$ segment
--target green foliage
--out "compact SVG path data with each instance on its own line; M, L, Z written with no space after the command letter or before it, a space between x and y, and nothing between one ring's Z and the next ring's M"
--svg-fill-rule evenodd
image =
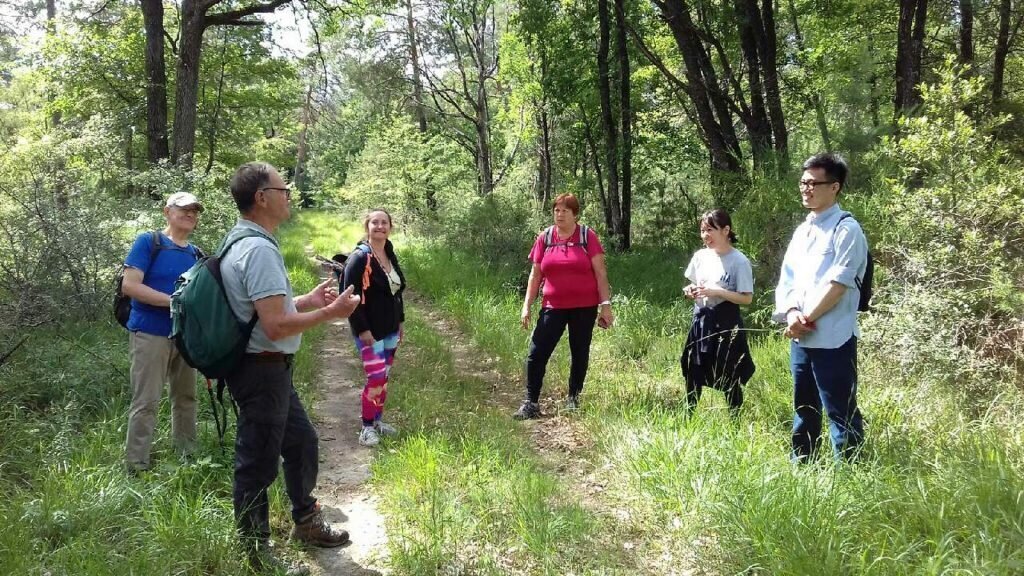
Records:
M962 78L947 66L940 83L922 87L925 103L922 115L902 121L900 138L887 140L877 157L901 176L886 182L887 201L883 205L882 253L887 268L900 274L889 274L881 299L886 316L883 342L891 347L903 372L918 373L924 368L930 376L952 384L982 404L1001 387L995 383L1014 377L1013 365L1021 366L1019 319L1024 310L1019 288L1024 282L1024 165L1010 155L989 133L1001 119L974 121L964 110L977 106L985 86L978 78Z

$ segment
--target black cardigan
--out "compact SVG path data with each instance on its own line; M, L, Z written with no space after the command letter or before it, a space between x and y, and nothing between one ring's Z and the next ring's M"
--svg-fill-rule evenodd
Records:
M347 258L342 285L342 291L350 285L354 287L353 293L358 296L363 296L363 274L368 262L371 267L370 284L365 293L365 302L360 304L348 319L352 333L356 337L364 331L369 330L375 339L379 340L398 331L400 322L404 322L404 312L403 293L406 286L406 281L391 241L386 242L385 251L401 280L401 287L397 293L392 295L387 275L377 260L359 248L353 250ZM367 244L364 240L358 244Z

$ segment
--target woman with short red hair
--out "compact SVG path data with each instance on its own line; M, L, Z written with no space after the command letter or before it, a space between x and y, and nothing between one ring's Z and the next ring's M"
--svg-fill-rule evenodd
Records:
M532 265L520 320L524 329L529 328L532 304L539 292L543 280L542 306L532 336L526 363L527 384L525 401L512 417L520 420L540 417L539 398L548 361L563 333L568 327L571 362L566 410L577 410L589 362L589 354L595 321L603 328L611 327L613 321L603 248L594 230L577 223L580 205L573 194L561 194L553 202L553 225L538 235L529 257Z

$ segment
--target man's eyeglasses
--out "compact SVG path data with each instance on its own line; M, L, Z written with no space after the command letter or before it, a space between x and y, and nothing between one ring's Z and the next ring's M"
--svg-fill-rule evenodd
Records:
M264 190L279 191L285 194L286 198L290 198L292 192L290 188L267 187L266 187L259 189Z
M798 182L800 188L813 188L819 185L835 183L837 181L825 180L820 181L812 180L802 180Z

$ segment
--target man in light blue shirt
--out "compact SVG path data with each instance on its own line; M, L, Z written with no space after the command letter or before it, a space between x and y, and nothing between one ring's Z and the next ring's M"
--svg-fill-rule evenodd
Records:
M785 335L791 339L791 370L794 381L794 420L792 432L792 459L804 462L815 454L821 432L823 407L829 418L830 433L836 458L848 458L854 455L863 440L863 419L857 404L857 341L860 335L857 323L860 281L864 278L867 264L867 242L859 223L838 205L837 198L846 181L849 170L845 160L837 154L826 153L813 156L804 163L800 186L802 205L810 211L804 222L798 226L786 251L776 292L773 320L786 324Z

